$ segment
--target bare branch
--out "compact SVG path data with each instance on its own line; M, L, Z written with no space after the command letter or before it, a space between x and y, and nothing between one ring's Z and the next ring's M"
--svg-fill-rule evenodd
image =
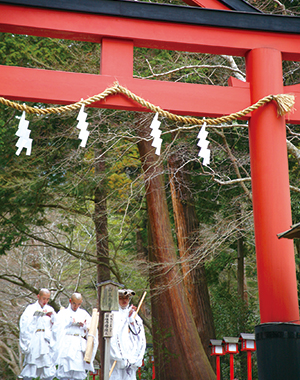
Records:
M240 173L239 167L237 164L237 160L234 156L229 146L225 135L223 132L224 131L215 130L216 133L222 137L225 149L233 165L236 174L238 178L238 179L242 179L242 177ZM252 202L252 195L251 193L245 185L244 182L246 181L241 181L239 182L249 200Z
M300 166L300 149L298 148L288 140L286 140L287 145L288 153L294 156L294 157L297 161Z
M152 72L152 75L144 77L138 76L133 76L137 78L148 79L150 79L156 77L161 77L176 73L183 70L200 69L211 69L213 70L218 69L227 70L236 73L240 78L244 75L242 71L235 65L235 67L231 67L222 65L190 65L182 66L178 68L164 72L160 73L155 73L150 65L149 61L147 61L149 67L151 72Z
M230 65L230 66L232 69L235 77L240 80L244 82L246 81L245 73L244 73L240 70L239 70L237 65L233 57L228 55L222 55L223 58L227 60Z

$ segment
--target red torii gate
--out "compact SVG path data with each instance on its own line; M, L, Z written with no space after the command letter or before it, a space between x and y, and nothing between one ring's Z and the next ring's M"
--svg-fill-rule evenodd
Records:
M243 109L269 94L292 93L296 95L295 113L288 115L289 123L300 123L300 85L284 87L282 81L282 60L300 60L300 18L296 17L267 15L256 12L240 0L228 0L222 3L214 0L200 1L218 10L173 6L160 4L105 0L91 0L66 2L62 0L24 0L0 1L0 32L6 32L101 43L101 56L100 75L85 74L4 66L0 66L0 95L9 99L58 104L69 104L99 93L117 81L134 93L165 110L178 114L217 117ZM249 135L256 247L261 323L274 322L292 322L299 321L298 303L293 244L290 240L278 240L277 234L288 229L292 223L291 214L285 127L285 117L277 117L275 104L271 103L249 115ZM247 83L233 80L230 87L133 79L133 47L141 47L240 56L246 57ZM145 111L141 106L121 95L116 95L91 106L130 110ZM230 2L243 4L242 12L228 11ZM199 0L194 0L189 3L200 4Z

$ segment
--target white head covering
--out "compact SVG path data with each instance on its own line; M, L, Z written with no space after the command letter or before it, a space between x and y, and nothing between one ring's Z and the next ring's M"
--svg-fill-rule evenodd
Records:
M133 290L129 289L121 289L119 290L118 291L118 295L121 296L129 296L131 298L136 294Z

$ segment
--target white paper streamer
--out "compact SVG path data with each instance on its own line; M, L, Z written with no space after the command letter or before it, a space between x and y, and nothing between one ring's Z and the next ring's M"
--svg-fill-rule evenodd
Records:
M152 130L151 134L150 134L153 138L152 146L156 148L155 154L158 155L160 155L161 148L162 142L162 138L161 140L160 136L162 132L159 128L161 123L158 119L158 113L156 113L154 117L150 126L150 127Z
M84 103L81 107L81 108L77 117L78 122L77 127L80 131L78 138L82 140L80 144L81 147L85 147L86 145L89 134L89 133L87 130L88 124L90 123L86 122L87 114L88 113L84 112Z
M25 111L23 111L16 134L19 138L16 144L18 148L17 152L16 150L16 155L20 155L21 152L23 148L26 148L26 155L30 155L31 153L32 143L33 139L29 138L31 132L32 131L28 129L29 123L29 121L25 119Z
M203 158L203 165L205 166L209 165L210 161L210 150L208 149L209 141L207 140L206 139L208 135L208 133L205 128L206 128L206 123L205 121L199 132L197 137L199 140L197 144L200 148L198 155L199 156Z

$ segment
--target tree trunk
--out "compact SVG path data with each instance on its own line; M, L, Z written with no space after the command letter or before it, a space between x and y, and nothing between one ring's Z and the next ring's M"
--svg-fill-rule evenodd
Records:
M245 298L245 288L244 283L245 285L244 264L244 241L242 236L240 236L237 241L237 258L238 256L237 265L237 286L238 294L242 302L242 308L241 312L239 316L239 325L240 333L245 332L245 310L247 306ZM240 374L242 378L247 378L247 356L246 352L240 352Z
M194 322L181 279L180 271L176 262L176 250L172 235L163 178L163 169L157 162L157 158L150 142L145 140L149 137L150 128L144 129L141 124L140 133L141 140L138 145L144 173L149 220L152 243L151 249L154 261L158 266L153 277L156 295L153 300L153 311L157 321L157 327L154 319L154 328L159 335L159 329L165 328L168 334L163 337L163 346L169 355L169 360L163 360L156 369L160 380L176 380L191 379L204 380L215 379L215 375L205 353Z
M136 229L136 238L137 256L138 260L143 260L147 259L148 253L143 244L143 242L142 235L140 231L140 227L138 226Z
M188 189L188 180L187 176L180 168L182 163L173 155L169 160L169 171L171 194L176 230L178 247L180 256L186 294L198 332L207 356L215 371L215 358L210 355L210 339L215 339L215 330L209 295L206 278L205 268L203 263L198 264L194 269L188 258L193 256L197 250L197 245L194 240L194 233L198 230L199 226L192 197Z
M172 323L171 314L165 310L167 308L160 305L166 306L166 296L164 292L156 291L159 289L160 283L159 279L155 272L155 271L150 270L149 276L150 282L151 296L152 328L153 350L154 348L155 375L157 380L180 379L184 379L186 374L184 366L176 363L176 367L170 371L170 367L174 358L174 352L169 350L170 345L173 348L176 343L176 337L172 331ZM151 263L158 263L152 248L151 228L149 223L149 259Z
M107 215L107 205L106 201L107 197L106 190L106 186L104 182L105 166L105 158L101 153L101 149L95 151L96 160L95 169L95 175L99 178L97 186L95 190L95 196L94 201L95 205L94 214L94 219L96 238L96 242L97 258L98 262L97 267L97 279L98 283L105 281L110 279L109 261L108 240ZM104 313L100 309L101 286L98 289L99 328L99 345L98 349L100 353L100 359L101 367L99 376L99 380L104 380L104 349L105 343L103 337L103 323Z
M244 256L243 241L243 237L240 237L237 242L238 263L237 275L238 281L237 280L238 290L238 294L243 301L245 300L244 297Z

